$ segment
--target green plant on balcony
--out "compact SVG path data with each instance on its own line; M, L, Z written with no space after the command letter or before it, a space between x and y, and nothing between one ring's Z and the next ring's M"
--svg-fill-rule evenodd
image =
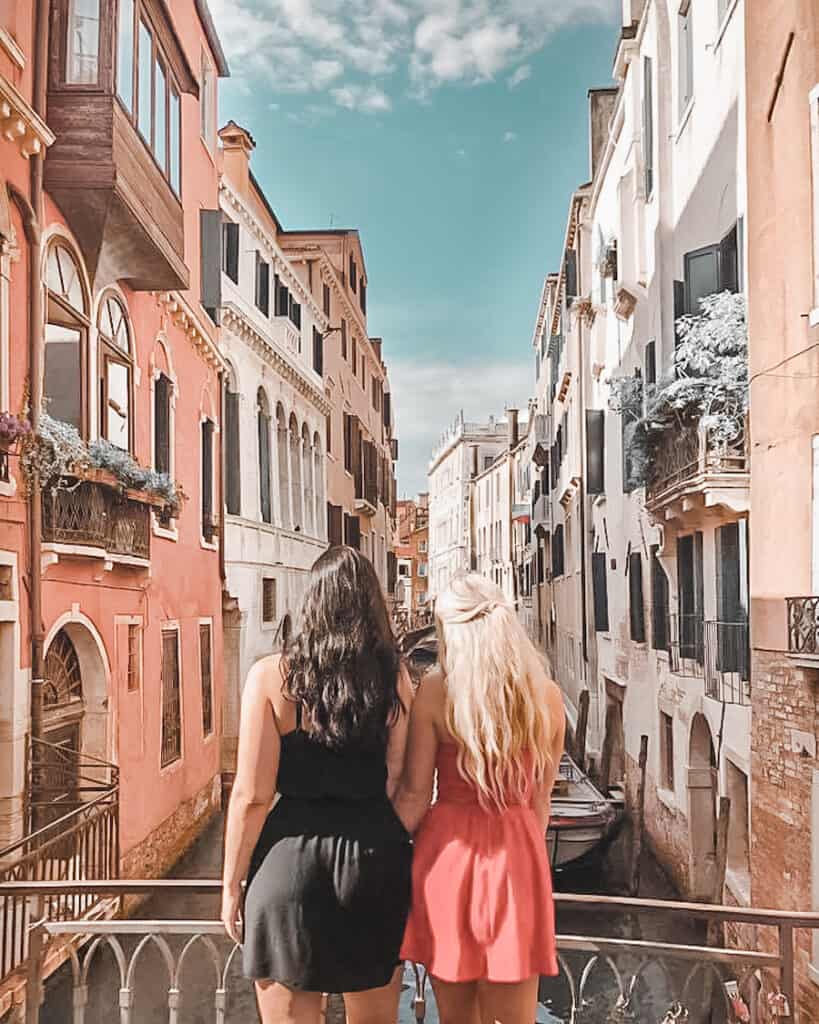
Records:
M122 491L133 490L160 498L175 516L185 496L180 485L168 475L143 467L127 452L102 439L87 444L74 426L55 419L44 413L40 418L38 433L25 435L22 456L22 467L25 478L29 481L36 479L44 493L73 489L94 470L100 470L110 475Z
M693 428L707 431L711 445L729 446L742 438L748 409L748 348L745 298L740 294L725 292L702 298L700 314L680 317L676 323L677 343L669 370L656 385L644 385L640 375L616 375L609 379L609 409L626 417L623 438L634 484L641 487L650 482L658 451L671 434L680 435Z

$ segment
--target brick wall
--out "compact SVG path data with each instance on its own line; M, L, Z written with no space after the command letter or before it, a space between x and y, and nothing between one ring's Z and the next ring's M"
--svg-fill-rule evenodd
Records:
M815 755L819 672L797 667L781 652L753 651L752 732L751 843L752 902L755 906L807 911L814 905L811 878L812 800L812 779L817 763ZM803 932L797 934L796 976L798 1024L819 1021L819 988L807 974L811 953L811 935ZM759 934L760 947L775 951L775 936ZM807 755L802 752L803 741L810 740Z

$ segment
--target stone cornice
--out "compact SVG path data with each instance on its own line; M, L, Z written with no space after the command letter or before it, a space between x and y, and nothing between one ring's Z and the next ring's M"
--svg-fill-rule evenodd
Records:
M241 309L233 303L227 303L222 310L223 327L229 330L254 352L310 402L325 417L330 411L331 407L323 392L318 388L281 352L276 344L263 336Z
M27 159L33 155L39 154L54 142L55 136L12 83L0 73L0 133L6 139L16 144L22 156Z
M182 297L176 292L162 292L157 294L157 301L166 311L174 325L185 333L192 345L202 357L209 366L218 371L227 369L227 365L214 340L200 325L196 316Z
M242 221L271 259L274 272L285 278L289 288L298 294L299 300L310 308L319 330L324 332L329 325L323 310L292 269L289 263L287 256L269 234L228 180L221 177L219 188L223 209L227 207L228 211L237 213Z

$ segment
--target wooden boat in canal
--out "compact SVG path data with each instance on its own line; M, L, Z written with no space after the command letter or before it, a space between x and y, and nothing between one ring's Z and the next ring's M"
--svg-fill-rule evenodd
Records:
M622 804L604 796L568 754L564 753L553 791L550 821L546 836L547 848L553 869L563 868L591 854L602 846L612 833L621 816Z

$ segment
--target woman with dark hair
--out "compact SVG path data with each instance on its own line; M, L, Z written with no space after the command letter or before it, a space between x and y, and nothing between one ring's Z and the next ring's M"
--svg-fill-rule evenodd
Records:
M383 594L371 562L349 547L333 547L313 567L303 605L300 630L283 653L261 660L250 672L243 692L237 770L227 817L223 887L222 920L230 937L243 944L244 973L255 980L259 1008L264 1024L319 1024L323 992L344 992L348 1024L381 1024L396 1021L400 982L399 951L409 907L412 851L409 837L390 804L402 770L412 685L400 663ZM247 884L243 909L240 884L246 876Z

